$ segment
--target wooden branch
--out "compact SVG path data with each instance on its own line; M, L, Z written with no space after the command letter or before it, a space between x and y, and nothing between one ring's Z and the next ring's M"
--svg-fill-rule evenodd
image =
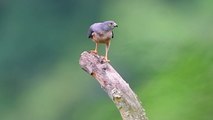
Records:
M117 108L118 108L123 119L124 120L148 120L146 116L145 111L141 105L141 103L134 92L133 92L129 86L116 71L108 62L104 62L103 57L98 56L97 54L91 53L84 51L81 55L79 63L81 67L81 68L98 80L98 81L104 90L104 91L108 93L109 96L115 104Z

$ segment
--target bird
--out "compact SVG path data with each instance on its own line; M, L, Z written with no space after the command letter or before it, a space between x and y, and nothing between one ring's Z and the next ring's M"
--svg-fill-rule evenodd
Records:
M118 26L116 22L111 20L107 20L109 21L100 22L92 24L89 28L88 33L88 38L89 38L94 42L95 42L96 45L94 50L91 50L92 53L98 54L98 44L104 44L106 45L105 50L105 55L104 57L105 61L109 62L110 60L108 58L108 53L110 45L110 42L111 40L114 36L113 29Z

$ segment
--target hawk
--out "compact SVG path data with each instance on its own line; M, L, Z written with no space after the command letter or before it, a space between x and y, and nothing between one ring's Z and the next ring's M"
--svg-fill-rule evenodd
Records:
M88 38L91 38L96 44L95 49L90 52L92 52L97 54L98 52L98 45L99 43L106 44L106 48L105 55L104 59L108 62L110 61L108 58L108 53L110 45L110 40L114 37L113 30L116 26L117 27L119 26L113 21L105 21L103 22L95 23L91 25L88 31Z

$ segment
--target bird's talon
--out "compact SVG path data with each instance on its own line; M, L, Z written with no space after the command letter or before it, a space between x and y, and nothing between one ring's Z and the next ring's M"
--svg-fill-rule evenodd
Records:
M92 50L89 52L96 54L98 54L98 52L94 50Z
M104 57L104 61L109 62L110 62L110 60Z

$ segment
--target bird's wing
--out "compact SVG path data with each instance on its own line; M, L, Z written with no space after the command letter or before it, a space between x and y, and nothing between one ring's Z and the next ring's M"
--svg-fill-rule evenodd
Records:
M94 32L91 27L90 27L88 31L88 38L92 38L92 33Z
M95 23L91 25L88 31L88 38L92 38L93 37L93 33L96 32L97 34L100 30L101 23Z

